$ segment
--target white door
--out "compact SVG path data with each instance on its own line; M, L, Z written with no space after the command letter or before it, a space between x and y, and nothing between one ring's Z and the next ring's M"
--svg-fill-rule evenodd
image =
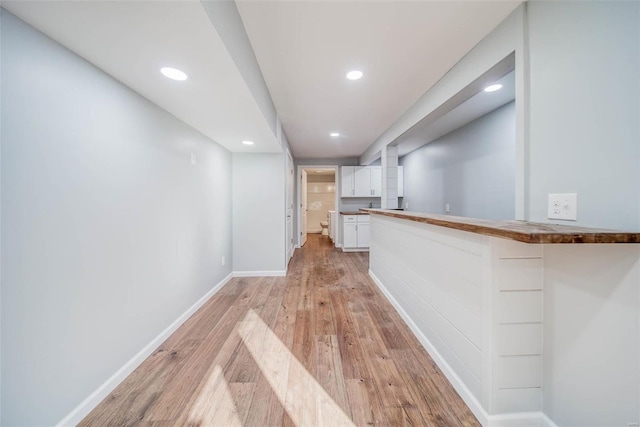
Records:
M300 208L302 213L301 218L302 217L300 246L302 246L306 243L307 239L307 217L308 213L307 194L307 173L304 169L301 171L300 192L301 197Z
M369 167L355 167L355 197L372 197L371 182L371 175Z
M286 206L286 225L287 245L286 243L287 251L287 263L293 255L294 249L293 210L294 212L294 181L295 179L293 161L290 154L287 151L287 183Z
M358 247L357 234L357 223L349 223L345 222L343 226L343 248L354 248Z
M370 223L357 223L357 244L359 248L368 248L370 245Z
M352 166L341 166L341 197L355 197L354 188L354 181L355 177L354 176L355 168Z
M370 169L371 189L372 196L377 197L381 197L382 179L382 168L379 166L374 166L369 168Z

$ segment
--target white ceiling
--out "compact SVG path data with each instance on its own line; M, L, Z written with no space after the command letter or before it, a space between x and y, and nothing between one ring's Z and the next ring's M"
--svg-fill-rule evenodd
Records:
M352 157L361 155L391 124L521 2L515 1L238 1L237 5L295 156L299 158L314 157ZM278 152L281 147L200 1L11 1L3 0L2 6L172 114L234 152ZM169 81L159 73L161 66L173 66L186 72L190 78L184 82ZM345 72L355 68L361 69L365 76L359 81L346 81ZM256 145L248 148L240 143L248 138ZM341 137L331 139L329 132L340 131Z
M297 158L318 157L346 157L359 156L405 111L476 44L502 21L521 2L517 1L243 1L237 2L240 13L294 154ZM348 81L344 76L350 69L361 69L365 75L360 81ZM329 133L336 131L342 135L338 138L329 137Z
M335 169L333 168L320 168L309 167L302 169L305 170L308 174L315 175L335 175Z
M497 83L503 86L499 91L489 93L481 91L434 122L424 120L418 123L403 135L397 139L398 155L403 156L416 149L441 137L454 130L459 128L508 103L515 99L515 71L509 73L493 83Z
M137 92L230 150L237 152L279 152L281 147L200 2L196 1L5 1L2 6ZM172 66L186 72L190 78L183 82L171 81L158 72L162 66ZM243 140L254 140L255 146L242 145Z

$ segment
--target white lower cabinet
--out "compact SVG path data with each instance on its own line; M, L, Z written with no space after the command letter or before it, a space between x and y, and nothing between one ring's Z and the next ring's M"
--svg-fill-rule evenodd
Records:
M343 250L365 250L369 248L370 236L370 232L369 215L342 215L343 227Z

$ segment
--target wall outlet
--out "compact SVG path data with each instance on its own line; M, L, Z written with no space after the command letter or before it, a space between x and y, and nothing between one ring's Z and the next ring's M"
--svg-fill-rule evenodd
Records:
M224 266L225 264L225 256L222 256L221 259L221 266Z
M409 208L409 204L407 201L405 204L405 209L408 210Z
M577 220L577 193L564 193L560 194L548 194L548 219L555 219L575 221Z
M451 204L447 203L445 205L445 211L446 213L450 213L450 205Z
M192 165L196 165L197 163L197 161L195 153L191 152L190 157L191 163Z

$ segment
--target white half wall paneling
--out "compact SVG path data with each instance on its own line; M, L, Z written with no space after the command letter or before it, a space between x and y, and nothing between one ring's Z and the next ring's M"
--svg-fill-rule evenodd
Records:
M530 245L407 220L371 214L370 274L393 303L483 425L541 425L542 387L543 246Z

